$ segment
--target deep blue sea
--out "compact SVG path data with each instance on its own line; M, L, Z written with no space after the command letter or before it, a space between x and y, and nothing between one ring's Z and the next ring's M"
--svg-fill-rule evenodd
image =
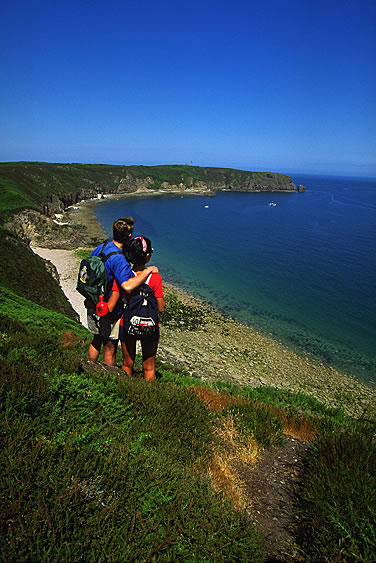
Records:
M290 175L296 184L304 184L307 188L306 193L240 193L222 192L213 197L203 196L171 196L137 197L101 202L95 209L98 218L105 231L110 234L112 222L117 216L132 215L136 220L135 233L150 237L155 251L152 262L159 266L163 278L203 298L225 313L284 343L300 353L308 353L321 361L358 377L376 382L376 180L298 175Z

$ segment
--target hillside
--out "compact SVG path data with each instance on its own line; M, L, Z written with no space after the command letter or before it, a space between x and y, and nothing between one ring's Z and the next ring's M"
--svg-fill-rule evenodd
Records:
M214 191L226 189L254 191L295 191L296 187L288 176L274 173L250 172L232 169L203 167L182 165L148 166L124 166L85 164L56 164L33 162L0 163L0 218L25 208L37 209L50 216L61 211L66 207L81 200L96 197L98 193L131 193L141 189L176 190L184 191L190 189L205 191Z

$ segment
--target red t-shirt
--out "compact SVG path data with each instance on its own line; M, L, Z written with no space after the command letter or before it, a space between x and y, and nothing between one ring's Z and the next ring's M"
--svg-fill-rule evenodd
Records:
M162 280L161 275L158 273L152 273L149 280L149 278L148 277L146 281L147 281L149 286L153 291L156 298L163 298L164 296ZM125 296L127 300L129 300L129 296L127 293ZM113 290L115 290L115 287L113 287ZM137 292L137 287L135 291ZM115 281L114 284L116 283Z
M148 284L153 291L155 295L156 298L162 298L164 297L162 281L161 275L158 273L152 273L149 281Z
M153 291L155 295L156 298L160 298L164 297L163 287L161 275L158 273L152 273L149 280L149 284L148 284ZM115 279L112 286L111 291L120 292L120 289Z

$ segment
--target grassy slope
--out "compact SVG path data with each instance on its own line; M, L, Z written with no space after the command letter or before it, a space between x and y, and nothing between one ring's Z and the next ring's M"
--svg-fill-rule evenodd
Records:
M2 559L50 561L77 560L84 551L88 560L135 560L254 561L262 559L259 540L249 520L211 490L207 467L218 445L213 440L212 429L231 418L237 428L239 443L248 448L263 448L281 442L284 427L298 433L307 428L318 437L307 461L306 476L301 502L302 531L300 541L307 560L367 561L375 557L376 551L374 528L376 480L373 462L376 454L375 425L364 421L353 421L338 410L328 409L312 398L265 388L256 389L240 388L223 383L211 387L211 397L220 398L223 409L213 413L198 398L197 386L206 386L171 366L159 365L160 380L155 384L147 384L141 379L119 379L115 376L82 373L79 368L80 358L88 346L87 332L76 323L21 298L17 309L7 306L13 302L11 296L2 301L0 356L0 433L4 447L1 452L0 510L4 518L0 542ZM76 334L67 348L62 345L59 335L67 330ZM233 404L234 396L246 400L244 404Z
M71 318L76 318L75 313L63 293L57 281L52 278L47 272L46 268L42 259L35 255L28 246L19 239L0 227L0 269L1 273L0 284L3 292L11 291L17 295L23 297L59 313L63 313Z
M78 372L79 343L69 350L59 344L55 334L35 326L26 330L24 324L3 316L0 320L2 326L1 357L1 403L2 421L0 429L4 447L0 455L1 474L0 503L3 522L0 544L2 560L77 561L84 552L86 561L111 560L121 561L154 559L167 561L260 560L260 549L257 535L247 519L213 493L203 470L212 442L210 413L192 393L171 383L164 385L147 385L141 380L118 380L114 377L99 377Z

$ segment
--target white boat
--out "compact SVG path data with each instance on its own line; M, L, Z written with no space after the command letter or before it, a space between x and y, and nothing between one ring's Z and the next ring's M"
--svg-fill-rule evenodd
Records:
M275 206L278 205L274 202L269 202L268 205L271 206Z

